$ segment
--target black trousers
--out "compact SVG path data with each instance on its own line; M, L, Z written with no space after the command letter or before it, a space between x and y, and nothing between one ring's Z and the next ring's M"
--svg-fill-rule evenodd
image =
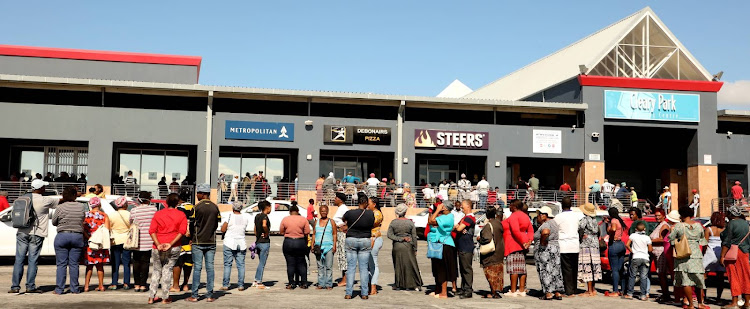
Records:
M285 238L283 243L282 250L286 261L288 281L290 285L303 285L307 284L307 265L305 257L307 254L307 241L303 238L297 239Z
M146 287L149 276L150 261L151 255L151 250L147 251L133 251L133 255L132 260L133 270L134 284L140 286Z
M458 251L459 271L462 279L461 286L463 293L473 293L472 284L473 286L473 265L472 267L473 259L473 252L466 252Z
M577 285L578 260L579 254L577 253L561 253L560 256L561 262L561 266L564 288L566 295L572 295L576 293Z

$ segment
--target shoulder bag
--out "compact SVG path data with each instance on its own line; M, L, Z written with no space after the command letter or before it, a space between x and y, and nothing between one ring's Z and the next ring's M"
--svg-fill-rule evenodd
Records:
M750 234L750 230L741 241L737 244L732 244L726 254L725 253L724 261L736 261L738 256L739 246L739 244L742 244Z
M689 258L691 256L692 252L691 248L690 248L686 234L685 225L683 224L683 228L684 232L681 238L675 242L674 249L674 258L679 259Z
M119 213L119 209L117 212L120 217L124 223L128 226L127 239L123 245L123 249L128 250L137 250L139 247L139 243L140 233L138 225L135 223L131 224L125 220L123 216Z
M494 229L490 221L488 224L492 233L492 237L489 243L484 245L481 245L479 249L480 254L484 255L495 252L494 231Z
M427 258L436 259L442 259L443 257L443 248L444 244L441 242L436 242L430 241L428 238Z
M320 258L322 254L321 246L328 226L329 225L331 224L330 220L332 219L328 218L321 237L320 243L314 245L312 249L313 254L320 259Z

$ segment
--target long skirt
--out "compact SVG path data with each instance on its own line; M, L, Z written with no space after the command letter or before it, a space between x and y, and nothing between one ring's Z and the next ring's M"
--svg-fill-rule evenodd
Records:
M537 246L534 256L535 262L542 287L543 292L546 293L562 292L564 290L561 270L560 253L559 246Z
M600 253L598 248L581 248L579 252L578 275L578 279L582 282L591 282L601 280L603 279L601 264Z
M503 263L496 263L498 264L487 265L483 268L485 276L489 284L492 291L502 291L504 284Z
M750 263L748 259L749 254L738 250L737 260L732 262L725 261L726 273L727 273L730 285L731 293L733 297L745 294L750 294Z
M413 248L412 243L408 242L393 242L392 257L394 268L395 280L394 287L404 289L415 289L421 287L423 284L419 269L419 267Z
M347 271L347 263L346 250L343 248L346 248L345 239L346 241L346 233L338 230L337 237L337 248L340 248L336 252L336 258L338 262L339 268L342 271Z
M458 274L457 252L455 247L444 245L443 248L443 254L442 259L431 259L432 272L435 279L435 282L438 286L444 282L449 282L456 281Z

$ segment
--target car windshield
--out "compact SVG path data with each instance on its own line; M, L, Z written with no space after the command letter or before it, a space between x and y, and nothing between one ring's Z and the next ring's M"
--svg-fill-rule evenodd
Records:
M417 215L419 216L424 216L429 215L429 211L430 210L426 209L424 210Z

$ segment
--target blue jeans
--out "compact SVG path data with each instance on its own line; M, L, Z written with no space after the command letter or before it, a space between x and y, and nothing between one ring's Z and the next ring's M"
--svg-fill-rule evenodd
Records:
M346 247L347 265L347 270L346 275L347 279L346 286L346 295L352 296L353 291L353 287L355 279L357 266L359 266L360 276L361 296L365 296L369 295L369 274L368 267L370 255L370 238L357 238L347 237L345 243Z
M613 292L620 292L620 284L623 289L626 287L624 278L625 277L621 278L621 274L623 270L625 254L626 250L624 245L622 241L614 241L609 247L608 255L609 261L611 268L612 278Z
M378 256L379 252L383 245L383 237L379 237L375 239L375 240L370 253L369 263L368 268L371 280L370 279L371 285L377 285L380 271L378 264Z
M649 291L649 280L648 273L649 275L650 265L649 260L641 259L633 259L630 263L629 283L627 293L627 295L632 296L634 292L634 288L636 276L637 274L640 278L640 283L641 297L648 295Z
M318 287L332 287L333 281L333 273L332 271L334 256L332 249L325 254L321 255L321 257L317 259L318 271Z
M200 282L201 271L204 263L204 259L205 257L205 262L207 278L206 287L206 297L212 298L213 294L214 276L214 258L216 250L216 245L196 245L192 245L193 270L192 297L197 298L199 297L198 293Z
M245 262L246 250L233 250L226 246L223 246L224 263L223 282L222 280L223 287L229 287L230 283L230 278L233 259L236 263L238 273L238 287L244 287L245 267Z
M83 234L79 233L58 233L54 240L54 244L56 263L57 268L56 273L56 285L55 292L59 294L63 293L65 286L68 271L70 275L70 289L72 293L79 293L78 285L79 273L79 263L83 249L85 245L83 239Z
M28 264L26 286L28 290L36 289L35 280L38 268L37 264L41 251L44 239L45 238L20 232L18 232L16 236L17 240L15 261L12 276L12 280L11 289L20 290L20 283L23 276L23 271L24 261L28 253Z
M262 283L262 281L265 265L269 254L270 248L270 243L256 243L256 248L259 252L258 255L259 263L257 267L254 281L258 283Z
M130 285L131 270L130 266L131 256L131 250L125 250L122 245L112 245L110 251L111 258L112 264L112 281L111 285L117 285L119 280L119 268L121 264L123 267L123 285Z
M479 208L481 209L485 209L486 207L488 195L485 195L479 194Z

